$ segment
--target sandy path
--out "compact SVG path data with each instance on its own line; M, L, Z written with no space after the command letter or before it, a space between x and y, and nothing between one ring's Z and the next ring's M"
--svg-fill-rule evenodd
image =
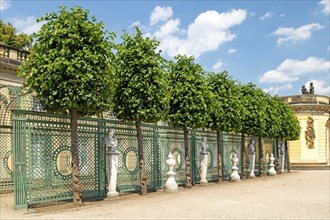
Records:
M160 192L150 193L144 197L137 194L121 196L116 200L108 200L93 202L86 202L84 206L79 208L73 207L71 203L39 208L34 208L29 211L23 210L13 210L13 194L4 194L0 195L1 207L0 219L119 219L330 219L330 170L323 170L321 171L294 171L289 174L283 174L271 177L257 177L254 179L249 179L235 183L229 182L224 182L220 184L211 183L207 186L203 186L196 185L191 190L182 188L176 193L168 193Z

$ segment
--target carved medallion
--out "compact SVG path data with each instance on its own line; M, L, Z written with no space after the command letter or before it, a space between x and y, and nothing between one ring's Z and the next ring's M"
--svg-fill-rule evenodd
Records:
M305 133L305 137L307 146L309 149L313 149L314 147L314 142L316 135L315 137L314 125L314 121L312 117L308 117L307 122L307 127Z

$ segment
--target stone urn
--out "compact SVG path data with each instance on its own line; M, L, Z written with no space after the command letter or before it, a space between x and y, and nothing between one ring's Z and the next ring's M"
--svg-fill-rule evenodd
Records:
M270 166L269 164L270 168L268 171L268 174L271 176L276 175L276 171L274 167L275 167L274 162L275 158L274 157L272 153L270 156Z
M169 171L167 173L167 180L164 186L164 191L169 192L176 192L178 189L178 185L175 180L175 175L177 174L173 171L175 164L176 166L176 162L173 155L170 152L166 161L167 167L168 165Z

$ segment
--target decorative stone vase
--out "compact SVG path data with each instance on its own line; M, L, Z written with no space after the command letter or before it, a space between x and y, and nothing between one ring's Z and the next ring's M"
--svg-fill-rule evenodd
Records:
M269 164L270 168L268 171L268 173L271 177L272 176L276 175L276 170L274 168L275 164L274 166L274 161L275 159L273 155L272 153L270 156L270 166Z
M169 171L167 173L167 178L168 178L164 186L164 191L169 192L176 192L178 189L178 185L175 180L175 175L177 174L173 171L175 164L176 166L176 162L173 155L170 152L166 161L167 167L168 165Z
M240 175L239 177L238 170L239 168L237 167L238 159L236 153L234 153L231 161L232 161L233 166L232 167L232 172L230 176L230 181L231 181L235 182L240 180Z

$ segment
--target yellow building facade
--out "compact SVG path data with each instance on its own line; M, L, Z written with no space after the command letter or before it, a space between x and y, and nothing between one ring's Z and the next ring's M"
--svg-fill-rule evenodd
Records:
M300 95L282 97L283 101L289 104L291 108L295 113L300 123L301 128L300 139L295 141L289 141L288 146L290 158L290 163L292 167L299 166L314 166L330 167L329 157L330 158L330 119L329 120L330 112L330 97L326 96L310 94L309 93Z

